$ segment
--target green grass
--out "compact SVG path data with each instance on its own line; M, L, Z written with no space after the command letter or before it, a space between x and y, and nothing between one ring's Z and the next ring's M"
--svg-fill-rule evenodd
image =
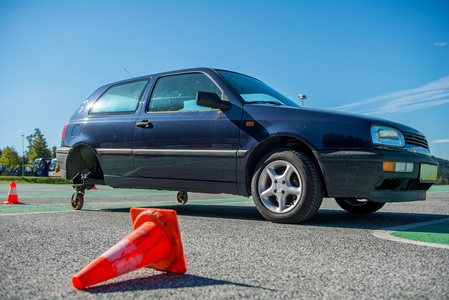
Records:
M71 184L71 180L66 180L60 177L43 177L23 176L25 177L19 176L0 176L0 183L8 183L12 181L15 181L16 183L25 184Z

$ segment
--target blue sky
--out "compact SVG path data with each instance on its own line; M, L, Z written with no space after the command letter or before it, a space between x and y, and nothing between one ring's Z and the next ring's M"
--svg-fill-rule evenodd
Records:
M48 1L0 0L0 147L13 146L22 154L22 135L34 134L34 128L40 128L50 147L59 146L62 129L78 106L98 87L107 83L129 78L125 67L134 77L164 71L194 67L213 67L237 71L259 78L290 98L296 99L299 93L307 94L306 107L333 109L376 116L413 126L427 135L434 156L449 159L449 1L415 0L293 1L169 1L94 1Z

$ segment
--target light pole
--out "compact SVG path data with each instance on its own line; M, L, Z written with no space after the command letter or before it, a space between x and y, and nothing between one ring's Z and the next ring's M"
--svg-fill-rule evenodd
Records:
M22 135L22 176L26 175L25 174L24 169L24 135Z
M304 100L308 99L307 98L306 95L302 94L300 94L299 93L298 98L302 100L302 107L304 107Z

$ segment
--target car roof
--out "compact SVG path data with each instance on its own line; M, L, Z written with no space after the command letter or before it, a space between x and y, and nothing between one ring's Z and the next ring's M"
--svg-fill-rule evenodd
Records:
M189 73L196 72L208 72L212 71L217 73L219 71L223 71L242 75L253 78L260 81L259 79L249 76L245 74L223 69L219 69L206 67L197 67L195 68L191 68L168 71L167 71L156 73L146 75L122 80L106 84L102 87L107 87L118 84L127 82L136 81L147 79L155 77L158 77L166 75L175 74Z
M203 67L200 67L196 68L181 69L177 70L167 71L156 73L150 74L137 77L130 78L107 84L108 86L131 81L135 81L156 77L158 77L170 74L175 74L186 73L197 72L218 71L218 69L209 68Z

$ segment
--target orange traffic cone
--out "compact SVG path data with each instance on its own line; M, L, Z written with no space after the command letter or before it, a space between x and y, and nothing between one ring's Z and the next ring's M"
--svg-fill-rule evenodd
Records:
M149 267L164 271L182 273L186 273L186 265L176 213L174 210L139 208L131 208L131 215L134 231L96 259L85 267L72 278L72 283L76 289L82 289L113 278L118 276L143 267Z
M1 204L26 204L23 202L19 202L18 200L18 196L17 192L16 183L15 181L11 181L10 184L10 190L7 199L7 201L5 202L0 203Z
M95 185L91 188L93 189L97 189L96 185Z

